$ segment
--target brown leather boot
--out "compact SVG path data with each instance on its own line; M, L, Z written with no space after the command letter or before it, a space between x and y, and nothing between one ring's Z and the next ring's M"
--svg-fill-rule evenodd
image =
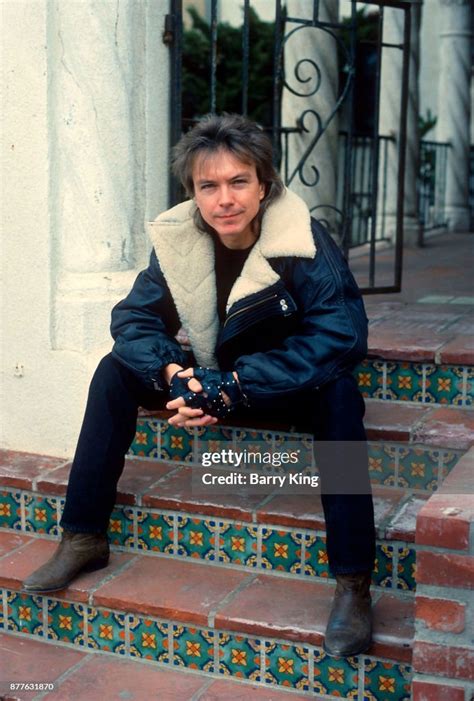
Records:
M372 625L371 616L371 598L370 594L371 572L352 574L336 575L337 584L332 608L327 626L325 640L323 646L325 651L330 655L338 657L350 656L365 652L371 644Z
M75 533L64 530L61 542L53 555L48 561L25 580L23 584L23 589L29 592L48 592L64 588L69 582L81 572L97 570L107 566L109 558L109 546L106 534Z

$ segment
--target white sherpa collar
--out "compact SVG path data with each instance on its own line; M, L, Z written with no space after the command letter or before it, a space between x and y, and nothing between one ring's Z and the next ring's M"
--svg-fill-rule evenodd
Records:
M211 236L196 229L193 219L194 205L193 201L186 201L159 215L156 220L148 224L148 231L183 326L187 332L198 364L207 367L217 367L214 351L219 327L214 266L214 249ZM308 207L300 197L287 189L268 209L263 217L260 235L230 293L227 305L227 310L236 302L277 282L280 278L268 262L269 258L296 256L311 259L317 254L312 233Z

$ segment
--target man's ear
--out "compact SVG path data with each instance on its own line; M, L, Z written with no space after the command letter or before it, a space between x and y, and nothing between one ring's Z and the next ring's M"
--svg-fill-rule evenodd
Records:
M265 196L265 185L264 183L260 183L259 196L260 201L262 201Z

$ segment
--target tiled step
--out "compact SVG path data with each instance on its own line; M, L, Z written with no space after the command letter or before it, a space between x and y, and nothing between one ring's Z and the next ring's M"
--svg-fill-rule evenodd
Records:
M375 699L383 699L379 690L390 687L391 699L409 699L411 648L413 633L413 602L409 599L401 600L381 591L374 593L374 642L367 654L347 659L329 658L321 647L333 590L332 584L206 566L202 563L113 552L109 569L82 575L67 589L47 595L28 595L19 591L22 580L51 554L56 544L46 539L4 532L0 536L5 554L0 559L0 585L3 589L3 630L37 640L51 640L85 652L91 650L113 653L116 657L147 659L168 668L178 667L201 672L215 677L228 676L270 687L290 687L306 697L314 693L363 699L370 691Z
M355 373L363 396L393 401L413 401L419 403L464 406L472 406L474 402L474 321L472 312L448 306L441 311L432 305L405 305L398 303L369 303L367 307L369 319L369 348L368 359L357 368Z
M8 670L8 681L0 681L0 694L3 701L59 701L82 701L122 699L172 701L291 701L307 698L300 694L273 688L265 688L228 679L219 680L189 671L162 667L143 659L137 660L119 658L115 655L97 654L91 650L69 648L53 642L46 643L29 636L0 633L3 667ZM36 691L21 690L24 683L35 684ZM314 699L323 698L318 695Z
M445 405L465 407L472 407L474 403L474 365L437 364L433 362L428 362L374 358L370 356L357 366L354 372L360 390L364 397L388 401L405 402L414 402L425 405Z
M435 490L460 457L474 442L474 414L471 410L452 407L427 407L410 404L392 403L375 400L367 400L365 422L368 436L371 477L373 483L431 492ZM302 449L300 460L309 467L314 464L312 437L308 434L299 432L286 424L276 428L262 420L258 426L238 425L231 421L206 428L177 429L169 425L167 420L172 412L150 412L142 411L138 418L136 435L129 451L130 455L166 461L175 461L201 465L203 454L229 447L234 449L258 446L263 451L268 446L274 449L289 442L296 444ZM425 465L416 472L410 469L411 462Z
M290 574L297 579L330 578L325 545L325 526L320 496L307 494L285 495L276 491L272 494L250 494L243 488L231 494L198 494L193 487L193 475L197 469L190 466L129 458L119 484L118 501L110 521L109 540L114 547L128 551L186 559L198 559L206 563L253 571L268 571ZM22 533L59 537L59 520L63 505L70 464L58 464L35 455L5 452L0 467L0 523L3 528ZM374 486L374 498L377 532L377 561L372 580L377 586L403 592L413 591L415 587L416 546L414 542L416 515L427 499L427 494L411 494L405 490Z

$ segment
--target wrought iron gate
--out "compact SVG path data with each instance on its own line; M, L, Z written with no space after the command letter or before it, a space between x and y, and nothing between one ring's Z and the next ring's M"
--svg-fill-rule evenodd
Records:
M272 21L260 21L250 0L237 3L220 3L216 0L201 0L205 12L201 16L185 2L192 26L184 29L183 0L170 0L170 14L166 16L163 40L171 49L170 141L172 146L190 125L207 112L239 112L253 117L256 103L260 111L257 119L269 132L273 141L275 158L285 184L299 192L307 201L314 216L325 223L356 270L363 293L400 292L402 276L404 175L409 68L410 3L403 0L342 0L349 11L345 17L338 17L336 0L308 0L298 5L308 16L291 16L292 1L275 0ZM381 93L382 51L399 51L402 63L399 97L400 118L396 135L379 133L379 121ZM379 251L386 240L387 164L389 158L396 159L395 234L383 251L383 263ZM388 7L403 14L403 42L394 44L383 41L384 12ZM242 16L237 25L219 20L221 10L228 11L230 5L241 8ZM170 181L170 205L183 199L177 182ZM329 169L333 175L329 194L323 192L324 177ZM231 46L238 33L238 61ZM264 35L272 45L263 51L261 41ZM321 95L337 86L331 100ZM377 284L378 267L382 268L382 281ZM268 53L266 63L261 65L261 56ZM259 63L259 75L255 76L255 61ZM240 82L236 88L236 72ZM253 94L264 89L265 94ZM325 147L325 159L320 155Z

